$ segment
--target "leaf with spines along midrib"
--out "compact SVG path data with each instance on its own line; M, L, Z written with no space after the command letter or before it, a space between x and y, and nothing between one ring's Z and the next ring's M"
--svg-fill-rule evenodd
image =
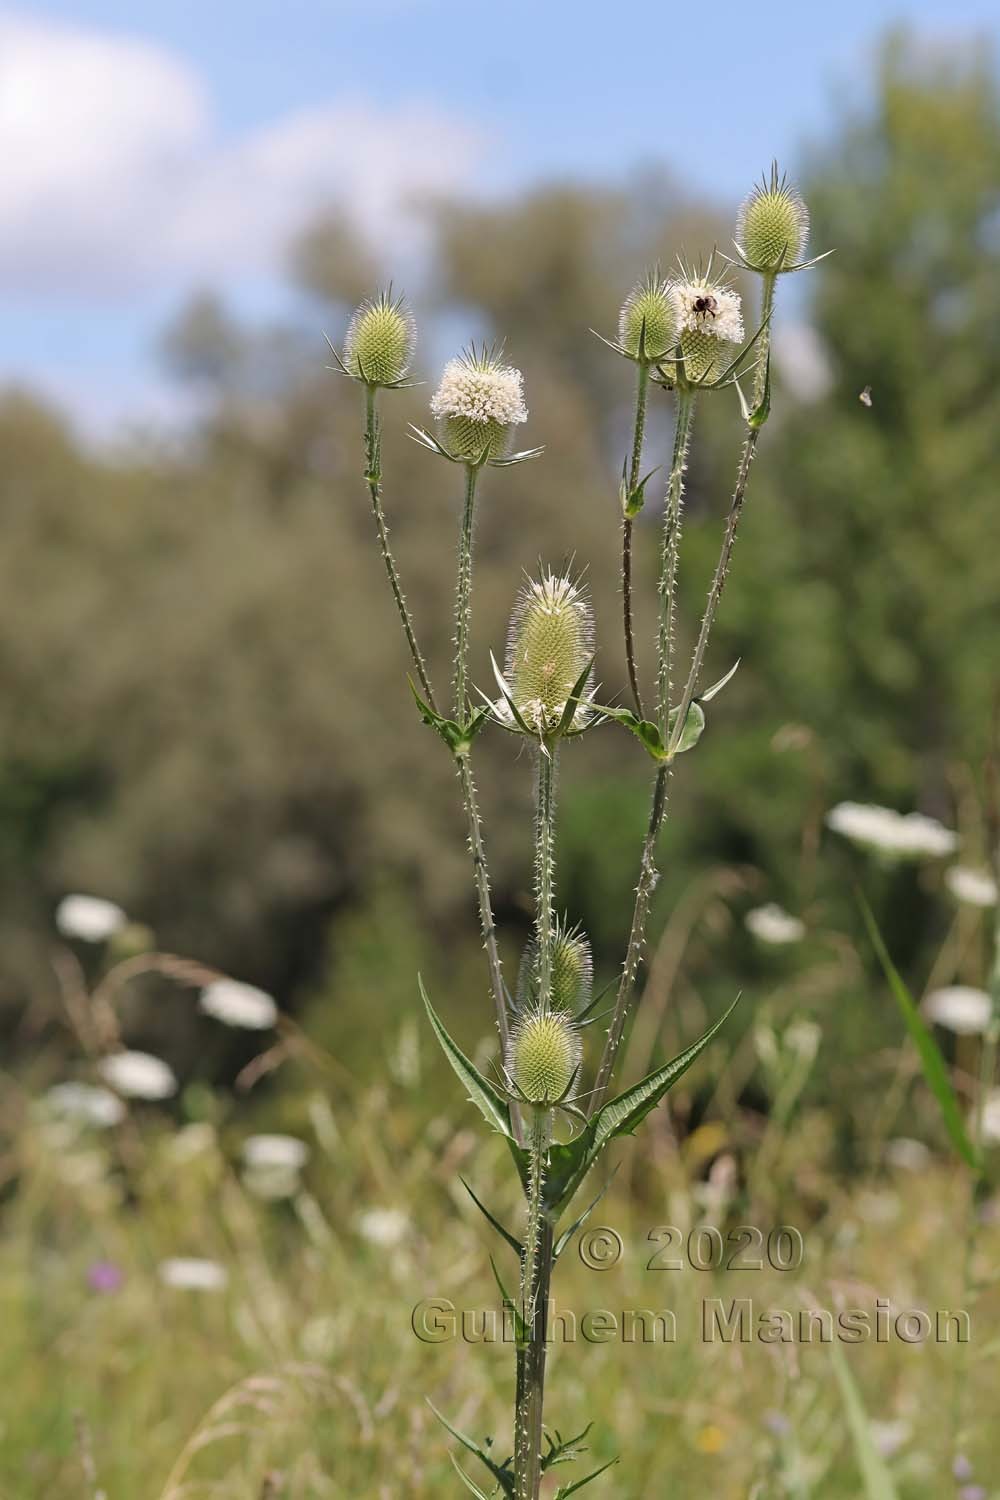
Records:
M452 1039L432 1007L423 984L422 977L418 975L418 985L422 999L434 1032L452 1068L468 1090L470 1102L474 1103L494 1130L513 1141L509 1106L496 1089L480 1073Z
M566 1207L607 1144L615 1137L631 1133L693 1063L726 1022L739 1002L739 994L726 1012L695 1042L672 1060L597 1110L582 1133L568 1144L554 1147L550 1150L546 1205L549 1211L558 1214Z

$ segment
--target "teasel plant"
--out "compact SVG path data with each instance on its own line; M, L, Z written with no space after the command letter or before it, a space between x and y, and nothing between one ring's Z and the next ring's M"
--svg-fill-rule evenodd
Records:
M475 1477L451 1454L464 1487L480 1500L538 1500L545 1475L586 1455L589 1428L567 1439L544 1422L548 1306L553 1269L604 1193L579 1210L576 1196L612 1141L635 1131L723 1026L734 1005L685 1051L613 1097L608 1097L634 995L656 877L656 852L674 760L697 745L706 723L706 706L732 677L735 666L706 690L700 686L710 635L727 576L757 440L770 411L770 325L778 276L814 264L803 260L808 227L805 204L776 168L740 209L734 258L712 255L703 266L645 274L625 299L612 349L636 365L636 421L620 487L625 653L632 708L598 702L592 610L584 578L543 567L524 582L512 610L503 665L492 659L496 686L481 692L470 680L475 514L482 473L536 459L540 446L514 451L514 432L527 419L522 377L499 345L472 347L447 363L429 407L434 424L409 430L418 445L463 472L455 590L452 681L449 701L436 696L391 548L382 497L380 397L411 383L415 330L407 304L389 290L364 303L354 315L334 367L363 389L365 477L383 563L412 664L411 689L421 718L441 739L456 764L500 1046L491 1073L483 1073L450 1036L418 979L429 1023L468 1098L508 1148L525 1200L524 1224L510 1228L463 1182L472 1200L517 1259L516 1296L491 1256L494 1277L515 1331L516 1365L512 1452L506 1457L489 1436L480 1443L433 1408L446 1430L486 1471ZM610 1005L595 991L588 936L559 911L556 874L556 800L562 743L616 723L631 732L656 765L624 960ZM472 765L474 744L483 730L507 732L527 747L535 787L533 929L512 990L501 967L486 849ZM705 611L685 673L676 670L675 617L684 486L697 398L730 391L747 432ZM665 490L658 573L659 620L655 644L655 701L647 714L643 703L632 620L634 522L641 513L651 475L642 471L651 392L667 391L675 402L673 452ZM761 314L754 334L745 338L741 298L727 280L725 260L761 277ZM585 1076L585 1036L590 1027L611 1017L593 1077ZM555 1500L566 1500L610 1469L615 1459L556 1489Z

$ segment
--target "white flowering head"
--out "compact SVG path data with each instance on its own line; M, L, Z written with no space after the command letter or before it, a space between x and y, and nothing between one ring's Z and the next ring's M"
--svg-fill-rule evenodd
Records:
M76 1124L100 1128L108 1128L120 1123L125 1116L125 1107L119 1097L109 1089L74 1081L68 1081L49 1088L44 1097L45 1107L58 1118Z
M357 1230L361 1237L379 1248L392 1248L403 1242L412 1229L407 1215L398 1209L379 1207L373 1207L359 1213L356 1223Z
M959 1035L975 1035L985 1033L991 1021L993 1008L990 995L985 990L963 985L951 985L932 991L923 1002L924 1013L930 1020Z
M534 734L545 735L559 729L570 698L593 657L593 621L589 600L584 589L569 578L550 572L526 583L515 604L508 635L506 663L506 682L515 708L526 726ZM588 676L567 727L572 730L583 728L591 714L586 697L594 689ZM509 728L516 722L506 698L496 705L498 715Z
M618 340L621 349L634 359L638 359L641 344L645 359L656 363L672 352L677 340L677 318L669 282L655 271L648 273L635 285L623 304L619 317Z
M274 1133L253 1135L244 1140L242 1151L243 1161L248 1168L283 1168L299 1172L308 1161L309 1150L307 1143L297 1137Z
M671 294L680 334L679 343L684 362L682 368L685 379L691 383L710 382L717 379L731 363L744 336L740 295L734 290L708 276L683 276L671 285Z
M532 1009L519 1017L511 1033L507 1060L508 1072L519 1090L530 1103L541 1105L552 1104L565 1098L579 1068L582 1052L579 1030L570 1017L563 1012Z
M552 939L550 1003L553 1009L575 1012L585 1009L591 997L593 982L593 960L589 940L578 927L570 928L562 921L558 921ZM518 976L517 999L518 1008L522 1009L538 1002L538 945L533 939L525 949Z
M958 835L934 819L918 812L903 815L892 809L870 804L861 804L849 801L838 804L826 815L827 826L852 842L889 860L918 860L924 858L939 858L954 852L958 845Z
M173 1096L177 1091L178 1085L176 1077L167 1063L156 1056L141 1051L124 1050L104 1056L99 1065L99 1070L105 1082L122 1097L153 1101L159 1101Z
M797 943L804 938L806 931L804 923L799 919L786 911L776 903L771 902L752 910L745 915L744 922L746 927L756 939L764 943L779 946Z
M70 894L63 898L56 909L55 921L58 931L65 937L91 943L105 942L128 926L128 916L121 907L106 899L82 894Z
M180 1290L215 1292L222 1291L228 1283L228 1273L225 1267L214 1261L195 1257L174 1257L161 1262L158 1268L159 1278L164 1285Z
M954 864L945 872L944 882L951 895L961 903L980 908L986 909L996 905L998 898L998 889L996 880L988 871Z
M774 273L793 269L804 257L808 243L809 227L808 209L798 190L783 175L779 178L777 164L773 162L769 178L764 178L743 202L738 213L736 232L736 246L751 269L764 273Z
M254 1030L265 1030L274 1026L278 1018L278 1008L272 996L257 988L229 978L223 978L212 982L201 991L199 1006L203 1013L231 1027Z
M404 379L410 368L416 344L416 325L408 305L403 297L393 298L391 288L363 302L353 314L346 336L343 363L348 373L374 386L391 386Z
M432 414L440 422L443 444L454 457L469 463L501 458L508 452L514 427L527 419L521 372L512 366L503 364L498 350L474 347L446 364L439 386L430 403Z

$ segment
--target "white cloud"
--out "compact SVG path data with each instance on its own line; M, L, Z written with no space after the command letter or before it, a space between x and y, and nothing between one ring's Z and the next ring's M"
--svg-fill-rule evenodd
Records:
M0 209L0 290L90 298L172 286L225 274L229 281L277 271L291 236L321 207L342 202L369 233L410 241L419 235L419 199L467 183L479 153L479 143L468 127L429 105L405 104L390 113L357 98L289 115L239 138L223 138L205 82L188 62L146 42L0 12L0 160L4 161Z

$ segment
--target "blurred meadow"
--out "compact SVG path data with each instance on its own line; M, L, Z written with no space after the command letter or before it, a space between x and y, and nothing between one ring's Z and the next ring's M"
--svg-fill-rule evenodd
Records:
M1 1500L179 1500L183 1497L434 1497L459 1490L426 1395L460 1427L507 1442L509 1349L416 1338L410 1313L423 1298L495 1308L489 1236L456 1173L510 1220L518 1213L499 1143L484 1138L418 1011L417 971L462 1045L485 1064L495 1037L452 768L416 716L362 484L360 396L325 367L357 300L401 269L350 213L318 208L287 254L288 310L262 320L231 305L222 275L165 317L157 358L195 418L97 441L25 382L0 394L0 1327ZM1000 1106L979 1007L994 964L1000 608L1000 91L989 50L928 44L901 30L867 56L864 101L842 101L824 138L784 144L812 215L811 247L837 253L795 287L775 319L775 398L711 649L710 678L741 662L697 751L676 772L645 978L621 1076L630 1080L682 1049L742 991L737 1013L637 1141L629 1143L595 1220L622 1236L621 1262L596 1271L569 1249L555 1282L558 1307L675 1309L676 1344L587 1343L552 1351L551 1413L565 1433L591 1421L594 1459L622 1458L594 1495L830 1500L1000 1496L994 1422L1000 1331ZM521 573L538 559L584 567L594 599L601 683L622 689L617 478L630 435L631 371L587 331L614 333L621 298L645 266L730 240L735 203L686 179L665 143L665 162L598 178L554 177L492 198L434 193L420 206L425 244L412 273L422 379L469 336L501 337L526 378L529 441L546 444L543 459L482 480L472 680L485 689ZM624 735L606 733L565 753L559 838L560 902L591 936L599 985L619 969L647 811L649 771ZM457 502L452 476L406 438L406 422L425 423L428 385L386 398L383 468L392 536L432 666L447 675ZM757 1308L969 1309L970 1343L706 1343L697 1311L704 1297L752 1297ZM476 754L504 959L513 972L531 925L531 772L506 735L485 732ZM690 473L679 630L689 646L713 564L740 433L727 399L707 403ZM647 1270L657 1226L795 1226L805 1245L801 1268ZM977 1120L987 1154L977 1181L958 1158L861 914L860 893L943 1053L963 1120ZM891 857L826 823L845 801L925 814L957 837ZM654 639L657 503L637 522L638 638ZM170 1075L115 1079L105 1063L119 1045L164 1061ZM651 409L652 464L670 462L666 402ZM59 905L71 893L116 903L114 909Z

